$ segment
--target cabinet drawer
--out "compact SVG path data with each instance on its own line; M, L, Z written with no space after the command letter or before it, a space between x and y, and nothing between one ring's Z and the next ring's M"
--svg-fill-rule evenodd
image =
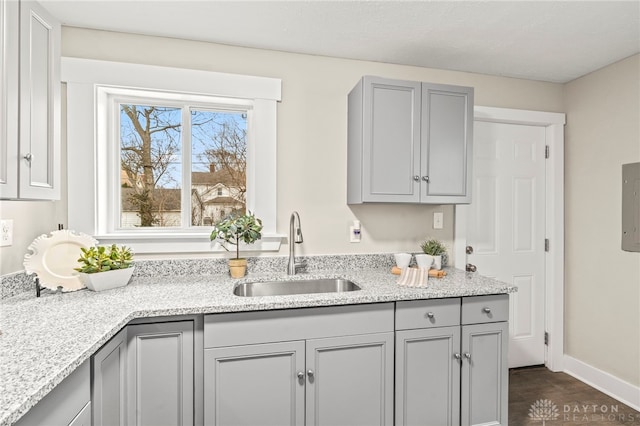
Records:
M206 315L204 321L204 347L206 348L309 339L350 335L389 332L393 332L393 303L382 303L378 304L354 305L278 310Z
M499 295L465 297L462 300L462 324L471 324L507 321L509 314L509 297L506 293Z
M396 302L396 330L449 326L460 325L460 298L447 298L443 299L438 299Z

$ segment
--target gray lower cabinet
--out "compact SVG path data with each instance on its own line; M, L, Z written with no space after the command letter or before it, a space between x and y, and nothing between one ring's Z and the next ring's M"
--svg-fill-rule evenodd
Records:
M14 426L49 426L53 425L86 426L91 426L90 379L90 366L87 360L59 384L18 421Z
M453 204L471 202L471 175L474 89L466 87L389 79L365 75L348 95L348 138L347 203L354 204L373 202Z
M68 426L92 426L91 409L91 403L89 402L82 410L72 421Z
M225 347L205 350L205 413L204 417L206 425L254 425L273 426L304 425L305 365L305 346L304 341Z
M460 357L460 326L398 331L396 335L396 425L429 425L448 426L460 424L460 361L456 356Z
M508 363L507 359L508 337L508 322L502 322L472 325L466 325L462 327L462 353L463 359L462 366L461 425L508 425Z
M393 425L393 303L377 305L365 305L212 315L205 316L204 397L204 424L210 426L288 425L311 426L336 425Z
M194 424L194 326L192 321L128 325L127 332L127 423L130 426L173 426Z
M330 338L307 341L306 348L306 426L345 425L356 426L393 425L393 333L375 334Z
M117 334L92 356L91 398L93 405L93 426L125 426L126 392L126 327Z
M93 426L127 425L132 426L194 425L194 321L177 321L156 323L128 325L93 355L92 375Z
M458 298L397 302L396 319L396 357L395 422L396 426L413 425L432 425L437 426L452 425L507 425L508 403L508 367L507 358L508 336L508 295L493 295Z

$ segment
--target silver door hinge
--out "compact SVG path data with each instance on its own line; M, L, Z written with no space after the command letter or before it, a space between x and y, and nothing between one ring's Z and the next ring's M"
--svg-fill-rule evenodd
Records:
M550 153L550 149L549 145L546 145L545 148L545 159L549 159Z
M548 345L549 343L549 333L545 331L544 334L544 345Z
M545 239L544 244L544 246L545 252L549 252L550 248L550 243L549 239Z

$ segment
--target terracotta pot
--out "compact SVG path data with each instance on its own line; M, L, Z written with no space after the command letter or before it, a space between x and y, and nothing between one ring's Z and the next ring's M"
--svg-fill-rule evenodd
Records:
M230 259L228 265L229 263L229 270L231 278L243 278L246 274L247 260L243 258L239 259Z

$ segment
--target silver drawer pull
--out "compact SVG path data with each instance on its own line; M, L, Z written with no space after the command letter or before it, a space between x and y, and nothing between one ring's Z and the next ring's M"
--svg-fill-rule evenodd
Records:
M488 314L491 313L491 309L487 307L484 307L483 310L483 312Z
M464 353L464 357L468 359L471 359L471 354L469 352L465 352L467 353Z
M434 313L432 312L428 312L426 315L427 318L432 319L435 317Z
M460 360L461 359L461 355L459 353L455 353L454 356L454 357L456 360Z
M308 378L313 378L314 374L313 370L309 369L307 372L307 375L310 377Z

